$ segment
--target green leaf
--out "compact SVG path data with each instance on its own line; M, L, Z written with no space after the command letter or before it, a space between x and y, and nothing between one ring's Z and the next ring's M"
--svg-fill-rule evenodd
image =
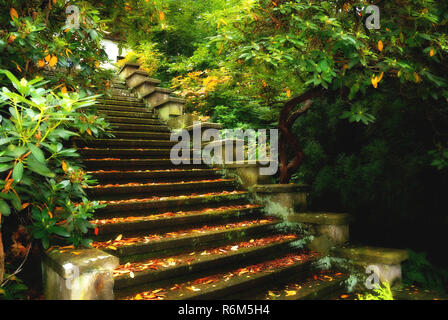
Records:
M55 173L54 173L43 164L37 160L34 156L30 156L27 160L27 167L32 171L40 175L52 178L55 177Z
M11 164L6 164L2 163L1 165L0 163L0 173L3 172L4 172L12 168L14 166Z
M18 162L14 167L12 175L12 177L15 182L20 182L23 176L23 171L24 167L22 162Z
M45 163L45 157L43 151L39 148L33 144L28 144L28 146L31 152L36 159L40 162Z
M70 237L71 234L64 228L59 226L55 226L51 228L51 231L56 234L63 237Z
M2 200L0 200L0 213L5 216L9 216L11 212L10 208L6 201Z

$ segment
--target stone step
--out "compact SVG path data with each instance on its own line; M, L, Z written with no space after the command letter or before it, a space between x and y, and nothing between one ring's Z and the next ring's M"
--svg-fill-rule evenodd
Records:
M129 112L146 113L149 115L153 115L153 111L148 108L144 107L130 107L118 105L109 105L99 104L97 105L96 105L98 112L112 111L123 112Z
M111 100L116 99L120 100L121 99L125 100L128 98L132 101L141 102L141 99L138 98L135 93L132 93L127 87L126 89L122 88L113 88L108 91L108 93L101 99L109 99Z
M217 169L172 169L170 170L149 170L141 171L137 170L133 171L120 171L112 170L102 171L104 170L96 171L89 171L86 173L101 182L106 182L111 181L115 182L126 181L169 181L201 179L212 178L221 176Z
M107 116L107 119L109 123L120 124L141 125L163 125L161 121L157 119L152 119L125 117L119 117Z
M110 123L111 128L115 130L115 131L119 130L128 131L152 132L165 132L169 133L170 131L168 127L164 125L146 125L136 124L116 123Z
M113 106L132 107L138 107L145 108L146 106L144 102L141 101L143 100L134 101L130 101L119 99L100 99L102 100L98 100L98 104L101 105Z
M115 157L126 158L135 158L153 156L158 156L169 157L171 149L167 148L161 149L130 149L108 148L92 148L84 147L86 148L79 149L79 153L86 158L90 157L99 158Z
M158 147L170 148L179 142L172 141L158 140L151 140L129 139L104 139L86 140L86 141L79 139L74 139L77 146L82 147L98 147L102 148L111 147L139 148L160 148Z
M166 194L166 192L174 192L192 190L225 190L234 189L235 187L236 180L232 179L214 179L216 180L211 180L187 182L163 183L140 183L118 184L111 184L92 186L84 188L88 195L92 197L98 197L106 195L124 195L136 193L137 194L149 194L153 195Z
M226 221L230 218L245 218L259 212L261 206L253 204L245 204L247 205L229 206L223 206L215 208L209 208L200 210L186 211L178 211L158 213L140 216L115 217L107 219L98 219L91 222L97 226L96 234L100 236L113 233L118 234L143 231L167 229L181 225L195 225L211 223L221 220Z
M109 131L109 133L113 134L116 138L121 139L143 139L162 140L170 140L171 134L168 132L149 132L127 131Z
M250 260L252 261L278 252L287 250L289 243L297 239L296 235L280 235L276 236L259 237L246 241L240 241L198 252L191 252L159 259L147 259L142 261L124 264L118 267L114 272L115 284L114 289L118 290L129 287L135 287L140 285L195 273L220 268L225 265L231 265L234 267Z
M348 275L335 271L315 271L307 277L294 275L283 283L277 283L266 288L255 296L253 293L243 293L236 298L238 299L267 300L326 300L328 296L333 296L337 293L344 292L345 288L345 282L348 278Z
M315 255L311 253L298 253L294 254L288 253L288 254L266 261L255 264L246 265L242 267L207 276L199 275L196 279L180 283L170 282L168 286L157 286L157 283L149 284L145 290L126 296L130 291L123 290L123 292L116 290L116 296L120 299L145 300L175 300L232 299L232 296L245 291L256 293L258 288L270 283L275 283L293 274L310 272L311 264L315 260Z
M104 114L107 116L113 117L130 118L135 118L152 119L156 119L155 115L153 113L135 112L126 112L107 110L100 110L102 111L98 113Z
M265 218L261 219L247 220L218 225L206 226L180 230L174 232L138 235L133 237L115 237L107 241L94 241L91 246L120 257L140 255L173 249L183 248L189 251L193 250L196 244L210 243L227 239L233 239L244 236L261 234L268 231L273 226L279 222L273 218Z
M170 159L148 159L144 158L136 159L105 158L104 158L91 158L87 159L82 160L86 166L88 170L107 169L114 168L114 170L123 170L127 171L129 168L140 169L151 169L174 168L179 168L179 166L172 163ZM206 165L200 164L182 164L182 168L206 168Z
M236 202L239 202L247 198L250 194L246 191L226 191L222 192L218 192L201 194L194 193L180 196L162 197L138 198L123 200L109 200L99 201L100 205L105 203L106 207L96 211L97 215L124 212L135 212L141 210L155 209L159 210L176 207L177 208L182 208L192 206L197 206L206 204L210 205L218 203L224 203L227 205L231 205Z

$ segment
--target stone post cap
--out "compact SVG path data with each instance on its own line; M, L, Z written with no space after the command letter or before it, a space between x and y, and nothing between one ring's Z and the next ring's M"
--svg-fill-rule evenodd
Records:
M347 213L341 213L319 212L305 212L301 213L296 213L289 215L287 219L291 222L306 223L322 225L344 225L348 224L352 220L352 216Z
M202 130L203 129L215 129L219 130L223 128L222 124L216 123L207 122L203 122L199 124L194 124L184 128L184 129L188 131L192 131L196 128L200 126Z
M310 187L309 185L305 184L267 184L265 185L256 185L252 187L252 191L259 193L283 193L304 192L308 192Z
M136 70L135 70L126 77L126 80L129 79L135 75L140 75L145 76L149 78L150 78L148 73L144 71L138 69ZM128 66L130 66L129 64Z
M374 263L381 264L394 265L399 264L408 259L408 253L406 250L389 248L362 246L358 247L352 247L340 248L336 249L335 253L340 257L350 259L356 262L365 264Z
M231 163L215 164L216 167L221 167L229 169L249 168L270 167L272 163L277 164L278 164L278 161L272 160L246 160L242 161L235 161Z
M59 275L65 279L67 279L73 276L73 272L77 272L80 274L87 272L96 270L101 271L111 271L119 265L119 258L97 249L72 249L67 249L64 247L52 247L44 253L43 258Z
M168 103L174 103L181 104L185 104L185 100L181 98L178 98L170 96L169 97L151 106L154 108L158 108L163 106Z
M135 67L139 68L140 66L139 64L135 63L126 63L119 69L118 74L119 74L127 67L132 67L136 68Z

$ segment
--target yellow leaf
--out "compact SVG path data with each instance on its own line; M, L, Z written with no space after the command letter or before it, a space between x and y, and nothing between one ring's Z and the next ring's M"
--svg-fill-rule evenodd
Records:
M135 275L131 270L130 274L129 274L132 279L136 276Z
M135 300L143 300L143 297L139 294L138 293L135 297Z
M418 73L414 72L414 76L417 83L419 83L421 80L420 75L419 77Z
M378 84L377 79L375 76L371 78L371 82L374 88L377 88Z
M82 252L74 251L72 252L71 253L71 254L78 255L82 254L80 253Z
M291 92L290 89L287 89L286 92L288 98L292 97L291 96Z
M44 58L47 63L49 63L51 59L51 55L48 55Z
M381 73L378 79L377 80L378 84L382 79L384 74L384 72L381 72Z
M160 12L160 19L162 22L165 18L165 16L164 12Z
M431 57L434 56L434 51L435 50L431 49L429 54L430 54Z
M383 43L380 39L380 41L378 41L378 50L381 52L383 49Z
M68 48L66 48L66 55L69 59L69 53L73 54L71 50Z
M92 131L88 128L86 131L90 136L92 135Z
M115 240L116 241L120 241L122 239L123 235L121 233L120 236L119 234Z
M10 35L9 39L8 40L9 45L10 44L16 40L14 39L18 38L14 35Z
M198 291L202 290L193 286L189 287L187 287L185 288L191 291L196 291L194 292Z
M38 63L38 67L41 68L45 66L45 61L43 60L39 60Z
M68 168L68 167L65 161L63 159L62 164L62 168L64 172L67 172Z
M56 65L58 60L56 56L54 55L53 55L50 60L49 63L50 66L52 67Z
M278 295L271 291L270 292L269 290L268 295L272 297L277 297Z
M10 15L13 20L18 18L18 14L16 10L13 8L11 8L10 11Z
M107 248L111 249L112 250L116 250L118 249L114 246L108 246Z
M290 290L285 290L286 296L292 296L297 294L297 291L292 290L288 291Z
M64 87L62 87L61 92L63 94L67 94L67 89L64 85Z
M22 72L22 70L19 65L15 62L14 62L19 72Z

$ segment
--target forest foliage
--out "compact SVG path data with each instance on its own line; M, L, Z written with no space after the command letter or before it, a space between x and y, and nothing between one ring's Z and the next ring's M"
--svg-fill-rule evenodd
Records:
M79 244L88 225L80 227L66 217L55 215L55 207L63 207L86 222L91 213L90 206L77 208L54 199L82 198L81 187L89 177L68 178L67 167L78 170L75 153L65 143L66 138L74 133L88 136L101 134L108 125L91 113L93 95L105 93L111 74L98 67L108 59L100 43L104 37L121 39L121 46L133 49L125 60L140 63L147 72L187 99L187 111L199 113L221 123L227 128L278 128L280 113L288 102L292 103L290 127L284 132L293 134L300 149L288 157L297 160L284 178L293 182L306 182L312 185L312 208L352 212L357 220L355 238L389 246L409 246L417 250L432 248L431 255L440 258L438 242L447 223L439 208L446 207L445 193L448 173L448 90L446 61L448 46L448 4L443 1L425 0L377 1L381 14L381 28L372 31L365 27L367 1L208 0L144 0L69 1L80 8L80 29L67 28L66 2L61 0L40 1L0 0L4 12L0 17L0 68L9 71L15 75L0 74L0 85L4 87L2 97L2 157L0 179L3 188L12 192L2 194L0 211L4 216L15 210L30 221L42 221L29 230L47 246L49 233ZM31 129L33 117L58 117L63 114L70 120L54 124L72 133L59 134L44 122L26 142L19 136ZM21 188L28 178L42 181L41 199L31 198ZM297 98L310 92L318 92L308 109L302 110ZM22 127L14 120L19 111L26 115L29 127ZM50 106L40 111L33 98ZM41 206L18 207L33 201ZM56 175L52 178L42 164ZM33 80L42 75L46 81ZM18 151L6 149L13 144ZM13 191L17 188L20 203ZM9 132L18 132L13 138Z

